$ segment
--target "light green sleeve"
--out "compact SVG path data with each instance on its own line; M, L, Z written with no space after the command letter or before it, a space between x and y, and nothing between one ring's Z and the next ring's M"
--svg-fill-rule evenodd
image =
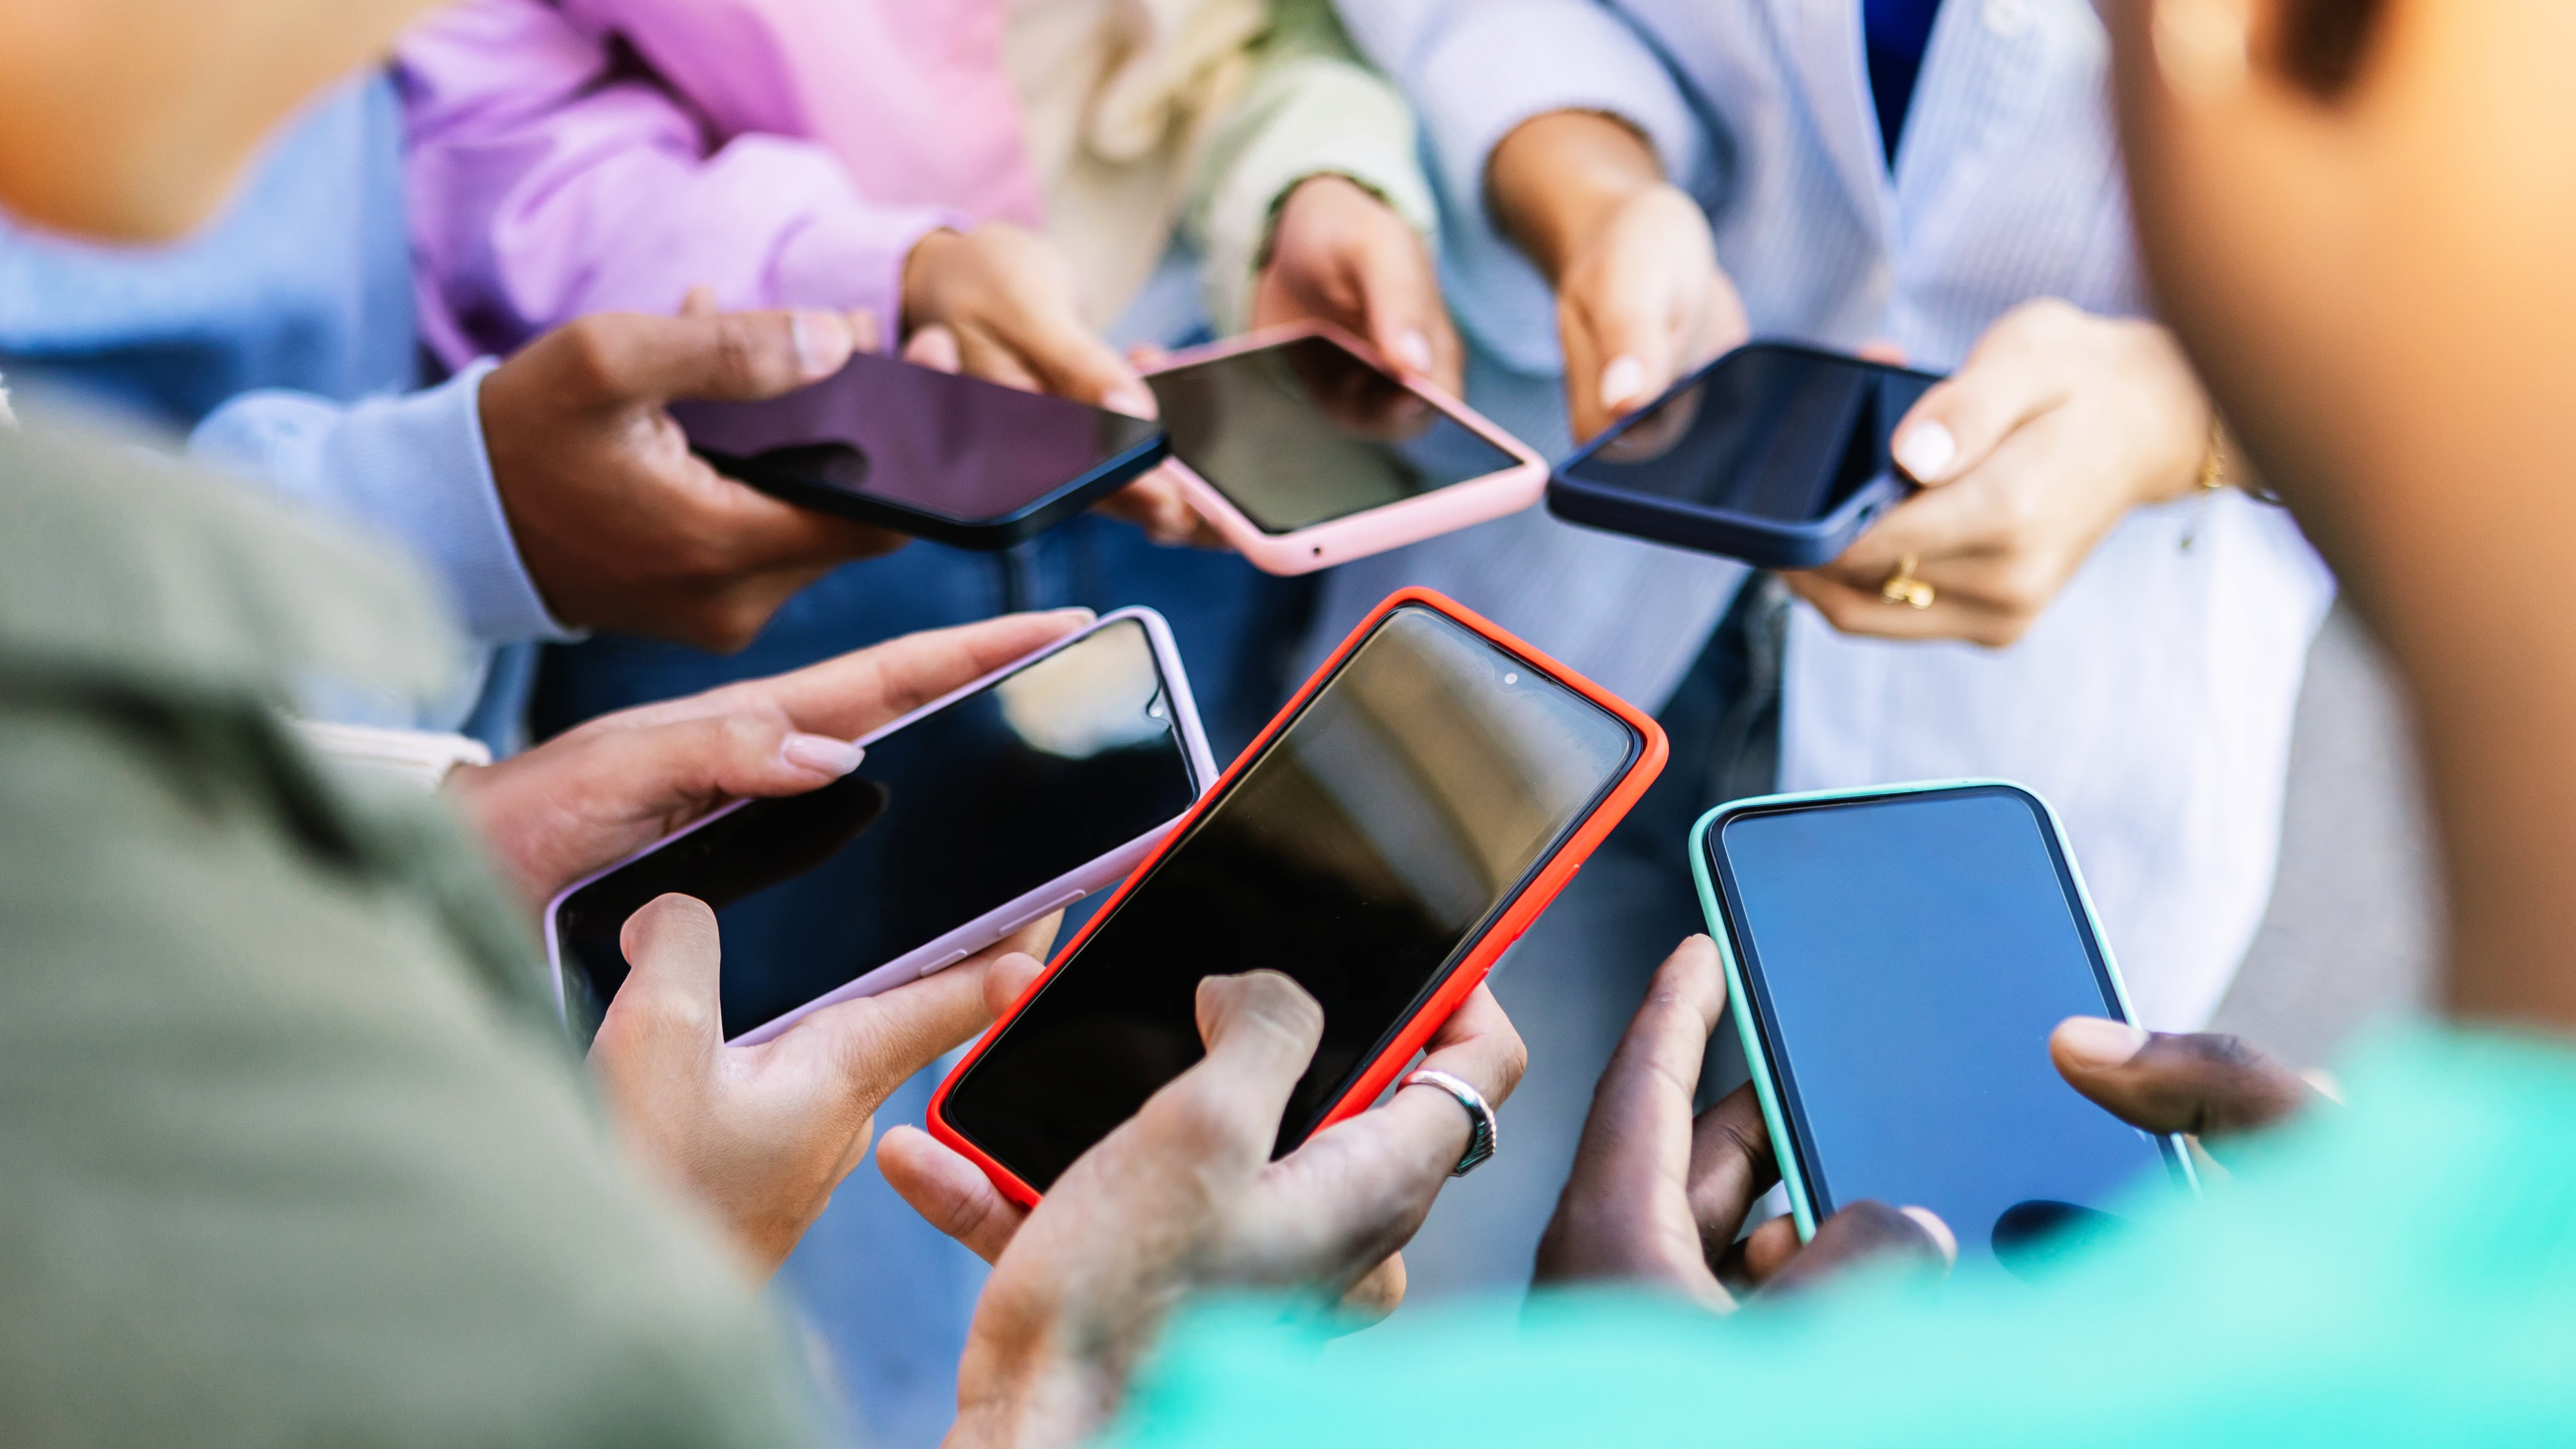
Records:
M1204 258L1202 277L1210 316L1222 333L1240 330L1247 319L1254 280L1266 253L1275 210L1299 181L1324 173L1345 176L1382 197L1431 245L1436 245L1437 209L1417 152L1414 116L1397 87L1360 58L1327 0L1273 0L1270 26L1256 45L1256 70L1250 84L1214 129L1195 173L1183 221L1185 233Z

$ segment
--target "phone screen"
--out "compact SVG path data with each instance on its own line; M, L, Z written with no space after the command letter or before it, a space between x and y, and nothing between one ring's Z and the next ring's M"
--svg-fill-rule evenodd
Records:
M1267 533L1285 534L1512 468L1519 460L1354 353L1326 337L1312 336L1148 375L1175 455Z
M1726 895L1728 919L1818 1218L1862 1198L1932 1208L1955 1230L1963 1256L2004 1254L2099 1212L2133 1182L2171 1172L2170 1142L2128 1126L2073 1091L2050 1064L2048 1036L2068 1015L2126 1017L2053 832L2035 799L2012 787L1972 786L1926 793L1746 812L1711 832L1711 863Z
M1301 1142L1503 909L1629 767L1643 742L1615 715L1434 610L1410 605L1391 612L1102 920L952 1087L944 1111L952 1126L1039 1191L1203 1054L1193 1004L1202 977L1270 968L1294 978L1318 999L1326 1018L1321 1046L1283 1113L1278 1151Z
M1897 368L1779 345L1757 344L1737 349L1655 405L1624 422L1592 452L1562 469L1571 479L1779 522L1798 523L1823 518L1890 468L1889 441L1894 427L1937 378Z
M1161 425L1083 404L863 353L830 378L774 399L744 403L677 402L670 409L694 446L729 459L748 460L794 472L799 479L963 523L1007 519L1154 441Z
M668 890L694 895L717 907L725 952L722 990L724 1034L730 1039L805 1004L1169 823L1189 808L1199 788L1150 639L1141 622L1114 622L964 698L871 742L858 772L808 795L752 802L571 893L555 913L571 1016L591 1029L627 972L618 934L632 911Z

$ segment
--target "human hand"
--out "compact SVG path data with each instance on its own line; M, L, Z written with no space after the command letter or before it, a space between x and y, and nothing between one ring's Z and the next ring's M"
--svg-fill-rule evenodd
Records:
M1748 1282L1773 1294L1795 1291L1863 1261L1911 1261L1926 1271L1945 1272L1956 1257L1955 1238L1939 1218L1920 1206L1897 1209L1871 1200L1850 1205L1820 1224L1812 1242L1800 1247L1792 1221L1776 1218L1739 1243L1737 1235L1754 1202L1779 1180L1763 1113L1749 1083L1694 1119L1691 1106L1706 1044L1720 1022L1726 986L1715 946L1707 936L1692 936L1662 964L1596 1090L1575 1163L1537 1253L1536 1282L1630 1281L1664 1287L1720 1311L1736 1305L1726 1281Z
M1660 162L1644 138L1624 124L1595 112L1555 112L1522 123L1497 145L1488 166L1489 189L1498 224L1554 284L1571 425L1577 441L1586 440L1665 391L1678 377L1746 340L1750 329L1742 302L1718 263L1706 215L1689 196L1663 179Z
M2060 1023L2048 1044L2054 1065L2076 1090L2128 1124L2152 1132L2189 1134L2208 1148L2238 1136L2273 1127L2306 1110L2339 1101L2308 1076L2294 1072L2235 1036L2215 1033L2163 1034L2105 1018L2075 1017Z
M505 761L452 771L444 788L533 908L579 878L626 856L732 798L790 795L821 787L857 767L861 753L847 742L1090 623L1090 610L1013 615L899 638L794 672L605 715Z
M1070 1167L1033 1211L1010 1205L972 1165L919 1131L895 1129L878 1149L886 1180L930 1220L994 1262L959 1368L960 1414L951 1444L1068 1445L1088 1435L1114 1411L1129 1374L1178 1298L1192 1289L1226 1284L1291 1288L1350 1304L1354 1288L1382 1315L1402 1293L1395 1253L1417 1228L1469 1141L1469 1118L1454 1099L1434 1088L1404 1088L1384 1105L1321 1131L1283 1159L1269 1160L1282 1113L1321 1036L1322 1011L1300 987L1274 972L1202 980L1196 1004L1207 1057L1155 1094L1139 1113ZM1492 995L1480 987L1431 1040L1423 1066L1460 1076L1498 1106L1518 1082L1526 1052Z
M1157 416L1156 400L1132 366L1082 320L1078 288L1067 261L1044 237L1008 223L986 222L969 232L935 231L917 242L905 262L902 283L906 359L1143 417ZM1158 543L1202 542L1202 525L1173 478L1156 469L1099 504L1100 511L1139 525Z
M1888 637L1957 638L1999 647L2020 638L2130 508L2182 496L2195 488L2211 436L2211 406L2170 333L2148 322L2094 316L2052 298L2019 306L1989 329L1958 373L1927 391L1892 435L1895 460L1923 489L1891 509L1828 566L1783 577L1844 632ZM1883 591L1910 559L1912 577L1930 588L1928 607L1890 599Z
M750 400L775 396L839 371L860 339L861 319L824 311L717 314L696 307L676 318L601 313L544 334L483 379L478 400L494 482L518 552L550 612L567 624L637 633L725 651L746 645L785 600L838 562L890 552L905 541L897 534L782 502L721 474L693 453L663 404L676 399Z
M720 948L715 913L701 901L677 894L659 897L627 920L620 942L631 968L604 1016L589 1056L622 1134L651 1170L716 1217L752 1265L764 1275L781 1263L867 1150L874 1111L901 1083L990 1022L985 978L997 963L1047 949L1061 916L1051 916L962 964L883 993L824 1007L758 1046L726 1046L721 1027Z
M1307 178L1292 189L1277 213L1267 258L1256 280L1249 321L1256 328L1312 319L1326 321L1367 340L1404 375L1426 380L1455 397L1463 388L1463 352L1441 296L1436 268L1427 247L1409 224L1378 196L1343 176L1327 174Z

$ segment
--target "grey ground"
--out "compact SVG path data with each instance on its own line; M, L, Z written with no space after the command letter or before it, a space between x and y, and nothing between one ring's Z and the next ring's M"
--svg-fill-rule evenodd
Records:
M2270 906L2240 975L2216 1014L2216 1028L2235 1032L2303 1066L2329 1061L2354 1031L2385 1015L2422 1010L2427 1001L2437 937L2435 863L2405 705L2380 651L2351 611L2338 605L2312 648L2294 729L2280 865Z

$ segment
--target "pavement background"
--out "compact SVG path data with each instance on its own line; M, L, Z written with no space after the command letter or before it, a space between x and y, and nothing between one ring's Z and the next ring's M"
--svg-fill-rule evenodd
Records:
M2422 1012L2427 1006L2439 938L2436 856L2417 765L2408 707L2382 653L2356 615L2339 603L2313 644L2294 727L2280 863L2266 919L2213 1023L2304 1067L2329 1062L2347 1040L2376 1020Z

